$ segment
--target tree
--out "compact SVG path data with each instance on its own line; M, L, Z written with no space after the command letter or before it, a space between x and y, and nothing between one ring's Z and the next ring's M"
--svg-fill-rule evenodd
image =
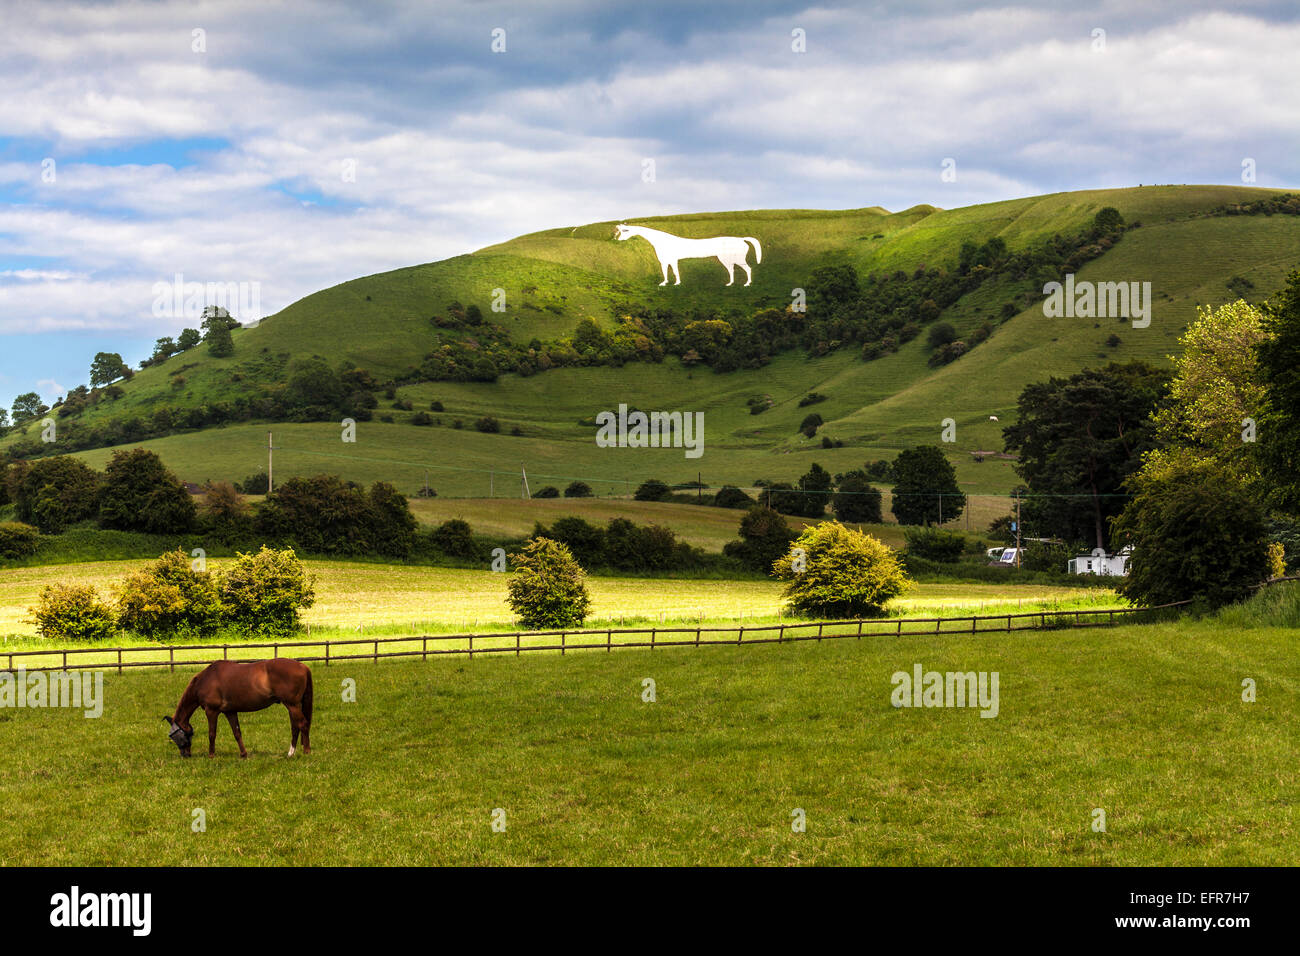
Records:
M574 481L567 486L563 493L564 497L569 498L577 498L592 497L593 493L591 488L587 483L580 481Z
M544 537L538 537L529 541L520 552L511 555L514 571L507 583L509 605L524 626L531 628L563 628L581 626L590 606L590 597L585 584L585 573L566 546Z
M957 334L955 329L950 323L940 322L930 327L927 336L927 345L932 350L939 349L957 340Z
M1270 502L1290 514L1300 514L1300 269L1288 275L1286 287L1264 306L1263 328L1268 338L1257 345L1258 365L1265 391L1259 425L1261 462L1265 476L1272 488Z
M774 562L786 552L795 536L782 515L769 508L754 506L749 509L740 521L739 530L740 540L726 543L722 553L737 560L752 570L770 572Z
M1242 599L1270 574L1268 529L1262 504L1232 472L1210 461L1181 461L1146 470L1127 484L1135 494L1114 524L1115 537L1134 548L1118 590L1132 601L1151 606L1186 600L1201 600L1212 609Z
M806 528L794 542L789 551L774 563L773 570L787 584L783 592L790 612L807 616L862 617L881 615L889 601L908 590L910 583L896 554L876 538L848 528L838 522L823 522Z
M37 526L44 534L58 534L69 526L94 515L97 509L100 475L79 460L68 456L57 456L14 464L10 479L18 520Z
M119 379L128 375L130 371L120 354L116 353L98 352L92 361L90 372L90 385L95 388L106 386Z
M200 512L201 524L204 531L223 543L230 544L248 535L252 529L252 518L251 509L233 485L224 481L208 482Z
M154 364L162 362L179 351L177 344L171 337L160 337L156 342L150 361ZM92 385L96 384L92 372Z
M207 329L205 337L209 354L215 357L228 357L233 354L234 350L233 338L228 324L220 320L204 322Z
M872 486L865 472L861 470L852 470L840 477L831 505L836 516L841 522L864 523L882 523L882 493Z
M639 486L634 493L634 499L640 501L665 501L671 497L671 488L663 481L656 479L648 479Z
M1122 484L1138 470L1143 455L1155 446L1154 426L1150 417L1165 393L1168 374L1140 361L1125 365L1110 364L1100 370L1086 369L1066 379L1054 378L1027 386L1018 398L1018 422L1002 430L1007 450L1019 454L1016 470L1027 484L1029 493L1024 502L1022 520L1039 537L1056 537L1071 541L1093 541L1096 548L1108 547L1108 521L1123 509Z
M184 486L164 465L156 453L140 448L116 452L106 467L99 505L101 525L108 528L157 534L167 534L188 531L193 527L197 513L193 500Z
M201 333L197 330L190 328L184 328L180 334L176 343L179 350L184 351L188 350L199 344L202 338Z
M834 486L832 477L829 472L814 462L807 473L801 477L799 486L802 493L799 497L800 505L797 513L804 517L819 518L824 516L825 510L831 499Z
M965 509L966 497L959 489L955 468L936 446L918 446L899 453L891 468L894 481L891 510L901 525L926 525L948 521L960 516Z
M6 429L9 424L9 414L7 409L0 408L0 430Z
M12 406L12 416L14 425L37 417L46 409L42 402L38 393L34 392L27 392L16 397Z
M1258 348L1268 340L1260 311L1242 300L1215 309L1198 307L1197 318L1179 340L1183 352L1173 357L1174 374L1169 387L1168 402L1154 412L1155 436L1161 448L1149 454L1144 463L1158 467L1166 455L1181 449L1196 458L1212 459L1251 483L1258 477L1257 442L1246 440L1249 422L1259 422L1266 392L1258 364Z

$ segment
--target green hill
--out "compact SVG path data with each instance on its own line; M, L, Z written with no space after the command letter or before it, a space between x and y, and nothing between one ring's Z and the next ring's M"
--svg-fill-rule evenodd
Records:
M401 377L436 346L432 320L454 302L477 306L517 343L565 339L583 318L613 329L621 309L640 307L711 311L725 318L786 306L819 266L852 264L862 276L955 266L963 243L1000 237L1013 253L1085 229L1100 209L1113 205L1132 226L1112 248L1077 269L1077 279L1150 281L1155 305L1149 329L1113 319L1045 319L1038 278L988 280L941 313L962 335L991 320L989 338L951 364L931 369L923 334L869 363L852 344L811 358L801 349L784 352L762 368L720 373L668 356L660 363L558 368L528 376L504 374L495 382L424 382L397 386L395 399L413 403L409 412L380 396L374 421L359 423L356 444L341 443L338 424L255 421L173 433L145 441L185 480L238 479L265 467L267 430L275 432L277 477L327 470L360 480L387 478L412 493L428 478L441 495L518 494L520 466L528 468L531 487L585 478L603 492L624 493L645 477L748 485L758 477L793 480L815 460L834 472L892 455L907 444L938 443L942 419L957 421L957 442L944 445L969 493L1004 493L1015 481L1008 461L974 458L972 451L1002 450L1001 429L1012 421L1016 397L1025 384L1092 365L1139 358L1163 364L1199 304L1219 304L1237 297L1226 284L1237 276L1254 284L1251 298L1264 298L1300 263L1300 220L1290 215L1221 215L1220 207L1264 198L1280 191L1231 186L1154 186L1061 193L950 210L921 205L895 214L879 208L726 212L633 220L683 236L748 235L760 238L764 252L751 286L725 287L726 275L715 259L685 261L681 286L659 287L659 266L647 242L615 242L612 222L553 229L520 237L462 256L349 281L306 297L251 328L234 330L234 356L213 359L202 345L142 371L121 385L122 395L58 421L73 430L132 419L148 423L160 408L185 409L234 401L252 389L284 381L294 361L317 354L334 367L346 360L367 369L377 382ZM597 449L585 419L623 403L640 408L705 412L704 457L688 461L679 449ZM442 427L417 428L410 419L437 399ZM818 412L826 423L811 441L796 431L808 411ZM480 434L471 424L485 414L501 421L500 434ZM745 402L758 395L771 396L770 410L752 416ZM35 427L13 428L0 447L33 438ZM77 452L98 466L112 453L102 448ZM799 399L815 390L827 398L813 408L800 407ZM496 289L504 290L506 312L491 311ZM845 443L825 450L822 435ZM1000 314L1009 301L1017 314Z

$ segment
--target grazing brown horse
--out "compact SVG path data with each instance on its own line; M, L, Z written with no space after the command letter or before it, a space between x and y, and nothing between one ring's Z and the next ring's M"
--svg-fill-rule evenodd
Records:
M189 717L200 707L206 712L209 735L209 757L214 757L218 715L225 714L239 747L241 758L248 756L240 731L238 713L258 711L276 703L284 703L291 717L292 739L288 756L294 756L301 732L304 753L310 754L309 733L312 716L312 676L309 668L295 660L278 658L253 662L219 661L208 666L190 681L172 717L162 717L171 727L170 736L184 757L190 757L193 732Z

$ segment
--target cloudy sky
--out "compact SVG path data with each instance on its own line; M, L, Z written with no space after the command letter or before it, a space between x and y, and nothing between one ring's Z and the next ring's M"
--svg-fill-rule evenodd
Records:
M871 4L642 2L308 3L231 2L7 3L0 10L0 401L34 389L46 399L87 380L90 358L99 350L119 351L132 365L191 321L154 314L156 282L257 283L262 314L271 314L304 294L355 277L462 253L527 231L606 219L675 212L769 207L956 206L1062 190L1153 183L1240 183L1243 158L1254 158L1259 186L1300 186L1300 89L1294 65L1300 42L1300 13L1294 3L1082 2L979 6L911 0ZM940 178L948 158L955 160L956 180ZM655 181L642 181L646 159L654 160Z

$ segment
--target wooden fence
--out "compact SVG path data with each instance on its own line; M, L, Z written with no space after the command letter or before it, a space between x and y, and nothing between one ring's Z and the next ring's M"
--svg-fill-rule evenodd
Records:
M520 631L491 633L223 644L186 644L116 648L83 647L24 651L0 651L7 661L1 672L101 669L121 672L130 667L176 668L210 664L216 660L262 659L269 648L273 657L288 656L303 662L336 662L450 655L515 654L542 652L611 651L615 649L782 643L870 637L995 633L1066 628L1113 626L1117 619L1172 610L1192 603L1187 601L1153 607L1040 611L952 618L868 619L777 623L768 625L717 627L661 626L608 628L601 630ZM203 655L220 650L220 657Z

